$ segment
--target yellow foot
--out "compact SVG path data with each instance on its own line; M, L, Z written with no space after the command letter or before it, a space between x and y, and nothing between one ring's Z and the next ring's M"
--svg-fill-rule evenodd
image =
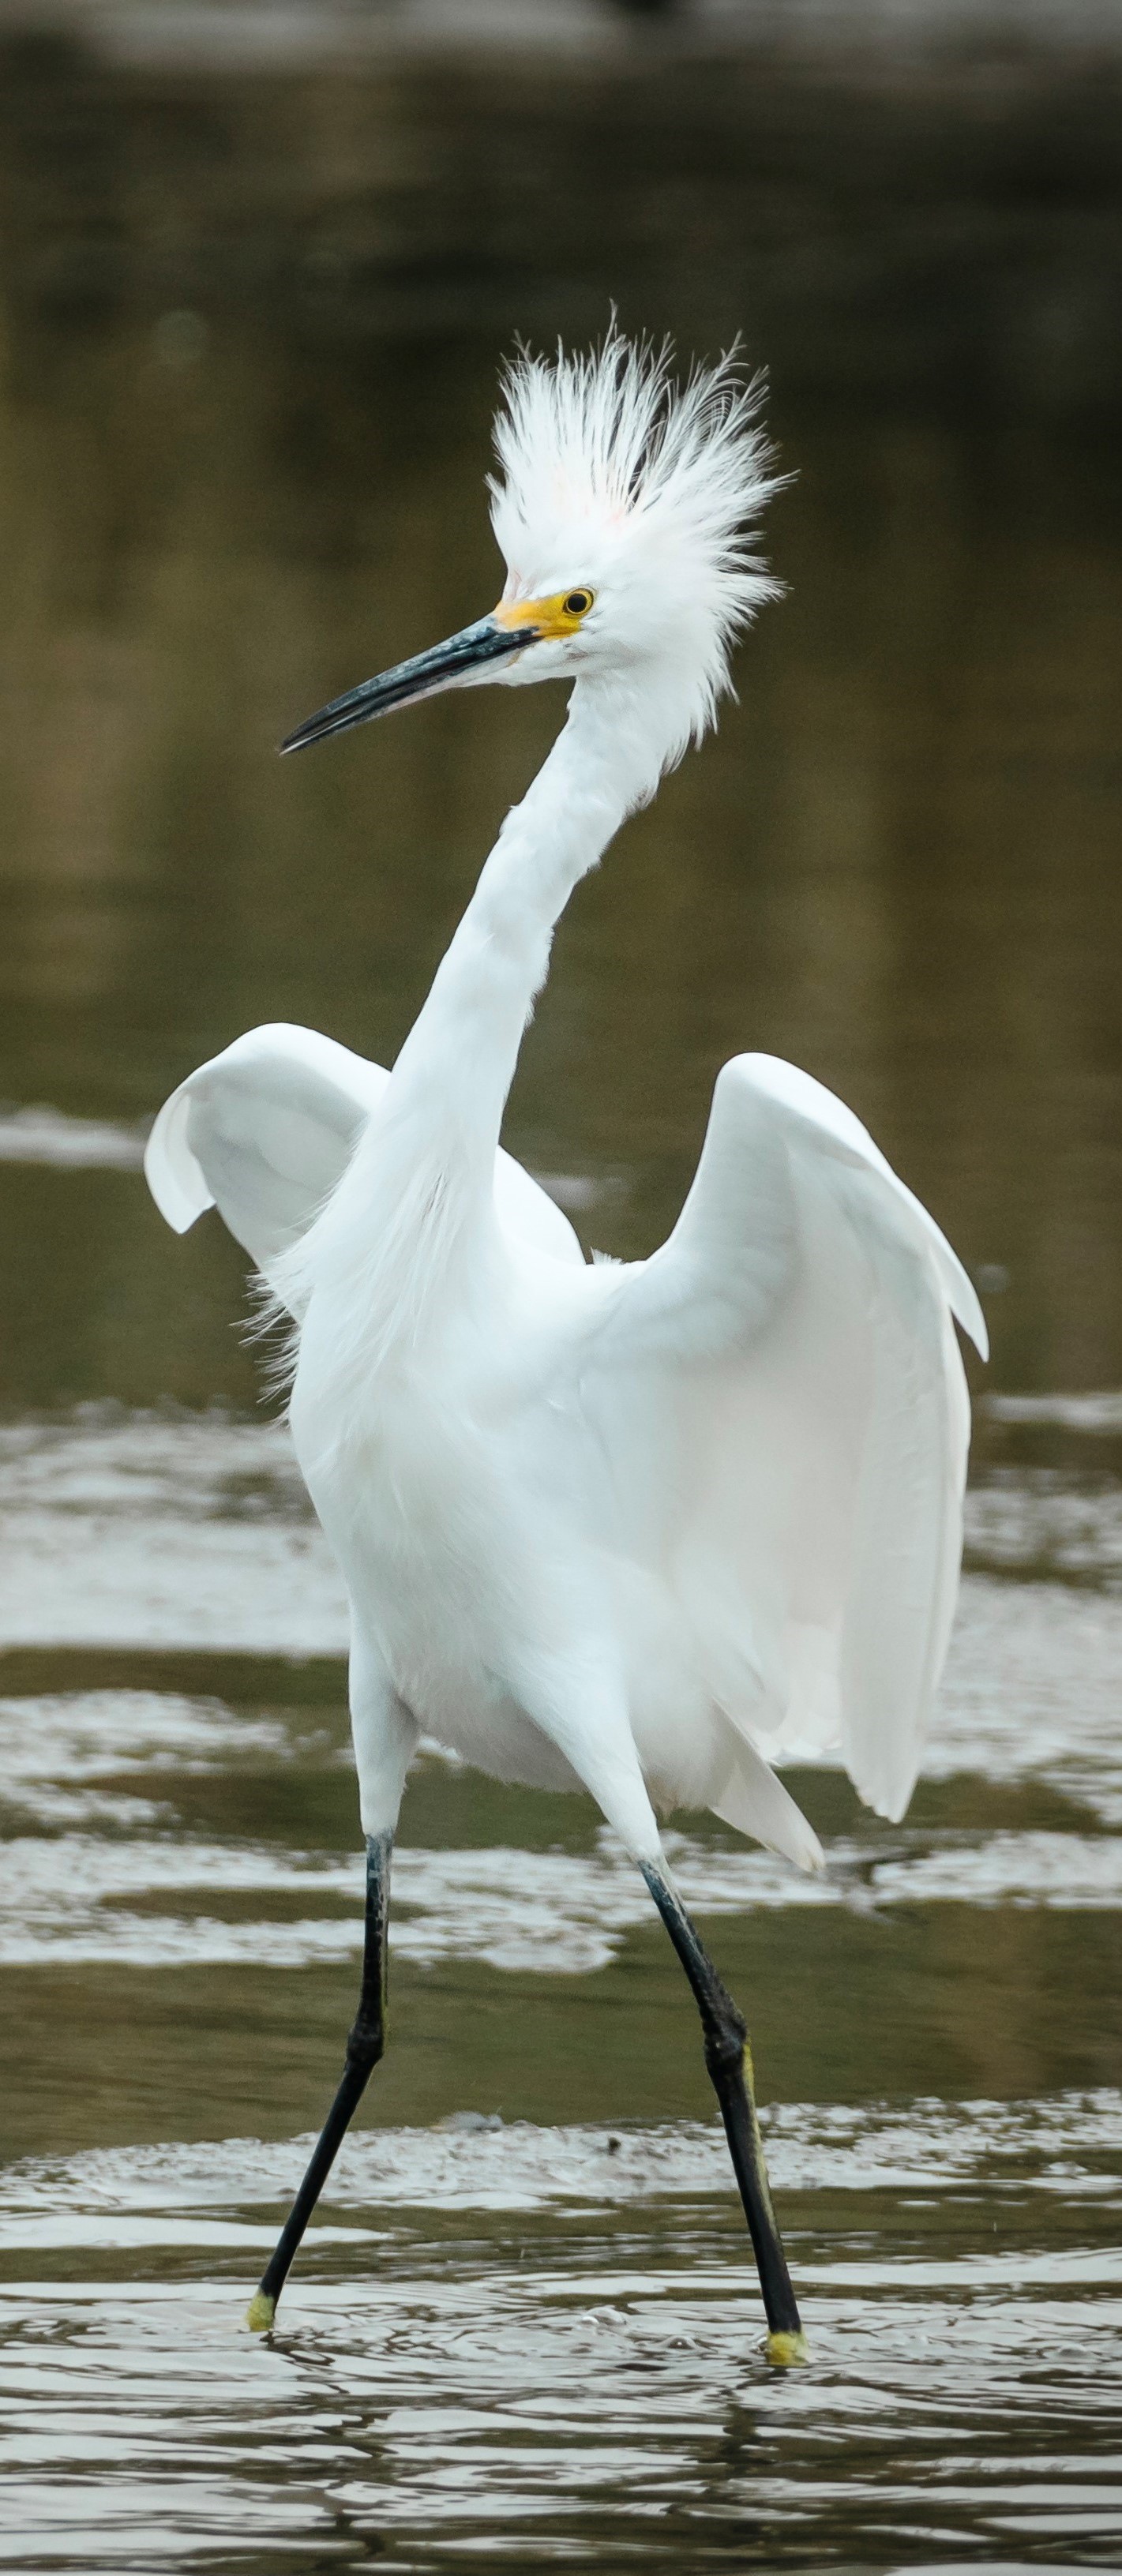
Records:
M803 2332L773 2331L768 2334L765 2347L767 2360L777 2369L787 2369L807 2363L808 2357L806 2338Z
M251 2332L264 2333L270 2330L274 2322L276 2309L276 2300L258 2289L248 2306L245 2323Z

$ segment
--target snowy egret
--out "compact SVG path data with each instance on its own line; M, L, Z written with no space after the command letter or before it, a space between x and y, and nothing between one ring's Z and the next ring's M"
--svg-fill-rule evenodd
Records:
M347 1581L352 1620L349 1691L368 1873L362 1993L337 2096L248 2320L265 2329L357 2101L382 2050L390 1852L404 1781L422 1730L502 1780L589 1791L638 1864L690 1982L760 2274L773 2362L802 2358L801 2324L768 2192L743 2022L685 1913L660 1842L656 1811L699 1806L810 1870L822 1864L818 1840L771 1765L839 1752L864 1800L894 1819L906 1808L946 1647L957 1585L969 1407L952 1317L986 1348L978 1300L953 1251L850 1111L809 1075L767 1055L740 1055L720 1071L698 1172L670 1239L645 1262L587 1264L567 1218L498 1144L504 1106L559 914L628 814L713 721L734 640L774 589L754 551L753 524L775 485L759 426L759 391L730 356L675 388L666 359L612 334L592 357L519 358L506 375L490 498L508 580L491 615L327 705L289 737L290 752L451 686L562 680L570 689L565 725L521 804L510 812L391 1074L311 1031L274 1025L244 1035L182 1083L155 1121L146 1166L157 1205L179 1231L215 1203L291 1324L291 1435L309 1491Z

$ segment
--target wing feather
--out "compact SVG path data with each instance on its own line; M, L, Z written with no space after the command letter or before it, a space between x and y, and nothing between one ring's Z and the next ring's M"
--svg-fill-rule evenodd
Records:
M145 1154L145 1172L156 1204L174 1230L184 1233L207 1208L216 1205L230 1231L263 1271L307 1228L344 1173L360 1133L383 1098L390 1075L324 1035L290 1024L268 1024L245 1034L187 1078L163 1105L151 1130ZM584 1264L579 1240L562 1211L512 1157L500 1150L495 1173L496 1210L503 1227L521 1243L565 1261Z
M952 1312L985 1348L985 1328L970 1281L932 1220L897 1178L854 1115L810 1077L767 1056L743 1056L722 1069L696 1179L671 1238L649 1261L615 1274L588 1345L582 1398L610 1463L616 1515L613 1543L658 1571L688 1621L705 1684L744 1742L771 1760L840 1751L863 1798L893 1818L907 1806L945 1653L957 1587L969 1411Z

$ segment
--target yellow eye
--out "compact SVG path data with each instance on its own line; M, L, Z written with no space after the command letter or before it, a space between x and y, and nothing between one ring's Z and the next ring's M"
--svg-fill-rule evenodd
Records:
M564 613L569 616L578 617L584 616L593 604L595 594L588 588L578 588L565 595L562 605Z

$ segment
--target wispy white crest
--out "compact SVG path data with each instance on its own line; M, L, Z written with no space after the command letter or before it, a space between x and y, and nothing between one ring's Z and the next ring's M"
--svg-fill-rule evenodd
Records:
M763 602L780 592L755 547L760 512L783 482L760 424L766 379L746 369L738 343L712 365L695 365L680 386L673 378L673 345L630 341L612 324L598 350L547 359L523 352L508 366L494 434L500 473L489 479L494 530L509 567L511 593L532 595L570 581L604 588L604 654L673 658L686 700L681 747L704 732L729 681L729 648Z

